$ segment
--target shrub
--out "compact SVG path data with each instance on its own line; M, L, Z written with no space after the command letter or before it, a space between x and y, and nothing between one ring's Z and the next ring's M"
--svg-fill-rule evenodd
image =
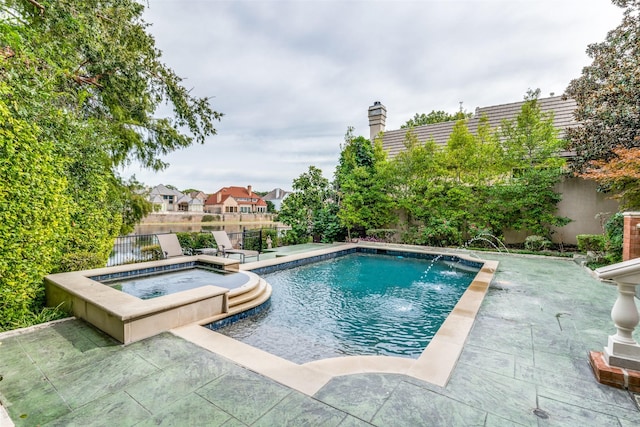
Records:
M616 213L607 220L604 226L606 239L606 243L605 247L607 252L606 257L608 262L613 263L622 261L624 224L624 217L622 213Z
M65 311L63 307L65 303L61 303L55 307L43 307L44 303L42 303L38 309L34 309L28 312L23 313L18 317L13 319L10 327L6 330L21 328L65 318L71 315Z
M206 232L207 233L197 232L181 232L176 234L182 248L185 253L193 253L195 249L208 248L214 248L216 247L214 239L212 233Z
M389 242L394 234L396 233L396 229L370 229L366 230L367 240Z
M65 272L86 270L105 266L104 258L101 255L89 252L84 251L80 252L65 253L62 257L58 267L55 272Z
M219 219L220 218L216 218L218 217L213 215L207 214L203 216L201 222L213 222Z
M605 249L605 236L601 235L582 234L575 237L577 238L578 250L581 252L603 252Z
M422 229L421 244L425 244L431 246L445 247L446 246L457 246L461 245L462 235L459 229L450 220L434 218L427 221L427 225Z
M148 261L155 260L163 259L164 255L162 252L160 245L150 245L144 246L139 249L143 259Z
M286 230L283 234L281 240L284 246L291 245L307 243L311 242L311 236L302 233L298 233L296 230L290 229L292 230Z
M542 236L534 235L529 235L525 240L525 248L529 250L535 251L539 251L547 249L551 244L549 240Z

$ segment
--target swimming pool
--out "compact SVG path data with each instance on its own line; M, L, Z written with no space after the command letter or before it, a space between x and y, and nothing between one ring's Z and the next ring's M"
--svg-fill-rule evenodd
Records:
M481 268L470 263L463 264L399 256L354 253L330 260L262 275L273 287L270 308L260 314L221 328L218 332L296 363L304 363L331 357L350 355L382 355L418 358Z

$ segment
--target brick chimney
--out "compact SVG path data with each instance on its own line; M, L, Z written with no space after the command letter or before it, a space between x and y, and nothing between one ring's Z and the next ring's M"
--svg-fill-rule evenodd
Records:
M249 196L251 196L252 192L252 187L253 186L249 185L248 184L247 189Z
M369 107L368 112L369 123L370 129L370 139L372 143L380 132L384 132L385 128L386 116L386 107L379 102L380 101L375 101L373 105Z
M623 243L623 261L625 261L640 257L640 212L623 212L624 220Z

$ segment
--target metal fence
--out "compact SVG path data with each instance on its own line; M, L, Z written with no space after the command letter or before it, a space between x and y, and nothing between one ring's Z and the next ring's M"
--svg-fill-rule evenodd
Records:
M111 254L106 266L112 266L142 262L159 259L163 257L156 234L141 234L117 237ZM255 250L262 252L267 246L267 236L272 236L275 246L279 236L289 228L285 227L271 227L273 228L244 229L240 232L227 233L234 247L242 249ZM177 233L184 251L192 251L196 249L216 246L211 232L201 231L203 232L193 232Z

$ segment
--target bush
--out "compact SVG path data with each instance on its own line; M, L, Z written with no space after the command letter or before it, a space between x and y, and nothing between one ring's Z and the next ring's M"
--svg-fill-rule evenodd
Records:
M601 235L593 235L583 234L575 236L577 237L578 250L581 252L604 252L605 248L605 236Z
M155 260L163 259L164 255L162 252L160 245L154 244L156 245L150 245L144 246L139 249L143 259L148 261Z
M396 229L370 229L366 230L367 240L374 241L378 241L389 242L395 233L396 233Z
M184 252L189 253L193 253L195 249L208 248L213 248L217 247L214 239L212 233L206 232L207 233L197 232L181 232L176 234L181 246Z
M547 249L552 244L549 240L542 236L534 235L530 235L525 240L525 248L529 250L535 251L539 251Z
M67 253L62 256L60 263L55 272L65 272L86 270L106 266L102 256L98 254L82 251L84 252L77 252Z
M462 235L459 229L452 222L445 219L440 219L434 218L427 221L427 225L422 229L421 244L432 246L444 247L449 246L460 246L462 242Z
M622 261L624 224L624 217L622 213L616 213L607 220L604 226L606 239L606 243L605 247L606 251L606 258L609 263L616 263Z
M207 214L203 216L201 222L213 222L219 220L219 217L220 216Z
M298 233L296 230L290 229L292 230L286 230L283 234L281 240L284 246L291 245L309 243L311 240L311 236L302 233Z

